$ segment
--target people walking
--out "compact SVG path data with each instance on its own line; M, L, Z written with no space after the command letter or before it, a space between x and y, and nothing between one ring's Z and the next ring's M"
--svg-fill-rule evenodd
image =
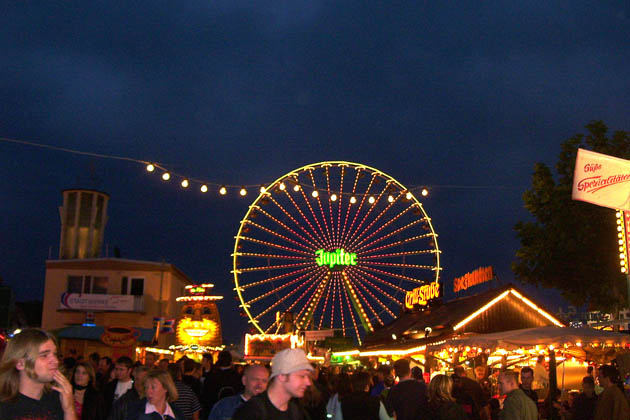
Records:
M435 375L429 384L428 391L428 408L429 418L433 420L467 420L468 416L461 405L455 399L452 392L453 388L453 379L445 375Z

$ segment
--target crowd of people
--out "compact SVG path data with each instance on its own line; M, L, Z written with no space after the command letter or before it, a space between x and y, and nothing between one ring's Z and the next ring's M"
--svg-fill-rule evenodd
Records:
M605 364L582 380L582 393L570 395L568 400L560 403L559 392L548 390L547 404L542 404L532 384L537 383L535 369L524 367L519 372L508 370L499 372L496 381L499 397L495 396L484 365L475 369L475 379L469 377L464 366L457 366L451 375L437 374L427 384L420 366L412 367L409 358L394 361L393 370L386 364L375 370L361 369L327 369L311 363L301 349L287 349L275 354L270 367L257 364L235 367L228 351L220 352L215 363L211 354L203 356L200 363L184 356L175 362L166 359L157 360L154 353L146 353L144 364L123 356L113 361L108 357L91 354L86 361L81 357L67 357L59 362L56 340L49 332L31 328L15 335L8 344L0 362L0 420L266 420L270 419L303 420L423 420L538 420L542 418L569 420L630 420L630 409L616 368ZM546 412L538 409L545 406L550 407Z

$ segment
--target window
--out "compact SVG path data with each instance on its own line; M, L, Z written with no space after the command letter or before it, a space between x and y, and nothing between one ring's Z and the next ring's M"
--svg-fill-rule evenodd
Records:
M108 286L108 277L76 276L68 276L67 289L67 293L100 294L107 294Z
M144 293L144 278L131 278L130 282L128 277L122 277L121 288L121 294L126 295L142 296Z

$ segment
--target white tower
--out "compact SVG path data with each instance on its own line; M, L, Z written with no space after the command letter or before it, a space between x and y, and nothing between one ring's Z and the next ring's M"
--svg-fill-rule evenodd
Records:
M99 258L101 251L104 231L107 220L107 207L109 195L95 190L75 189L63 190L63 204L60 208L61 230L59 253L59 259L72 259Z

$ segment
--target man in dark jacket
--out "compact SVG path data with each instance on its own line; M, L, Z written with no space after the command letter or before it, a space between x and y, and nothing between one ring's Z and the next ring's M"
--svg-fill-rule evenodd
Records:
M140 365L133 368L133 376L134 378L133 387L128 391L114 403L109 413L108 420L124 420L126 419L129 406L135 402L140 401L144 396L143 380L150 368Z
M202 416L202 420L208 417L210 410L217 401L224 397L235 395L243 391L243 387L241 378L232 365L232 357L229 351L225 350L219 353L217 362L211 372L207 375L203 385L202 398L203 409Z
M411 377L410 362L408 359L399 359L394 364L395 375L399 377L399 383L393 386L389 391L385 402L385 406L390 416L396 415L397 420L413 420L424 419L426 414L428 405L427 394L427 388L425 383L416 381Z

